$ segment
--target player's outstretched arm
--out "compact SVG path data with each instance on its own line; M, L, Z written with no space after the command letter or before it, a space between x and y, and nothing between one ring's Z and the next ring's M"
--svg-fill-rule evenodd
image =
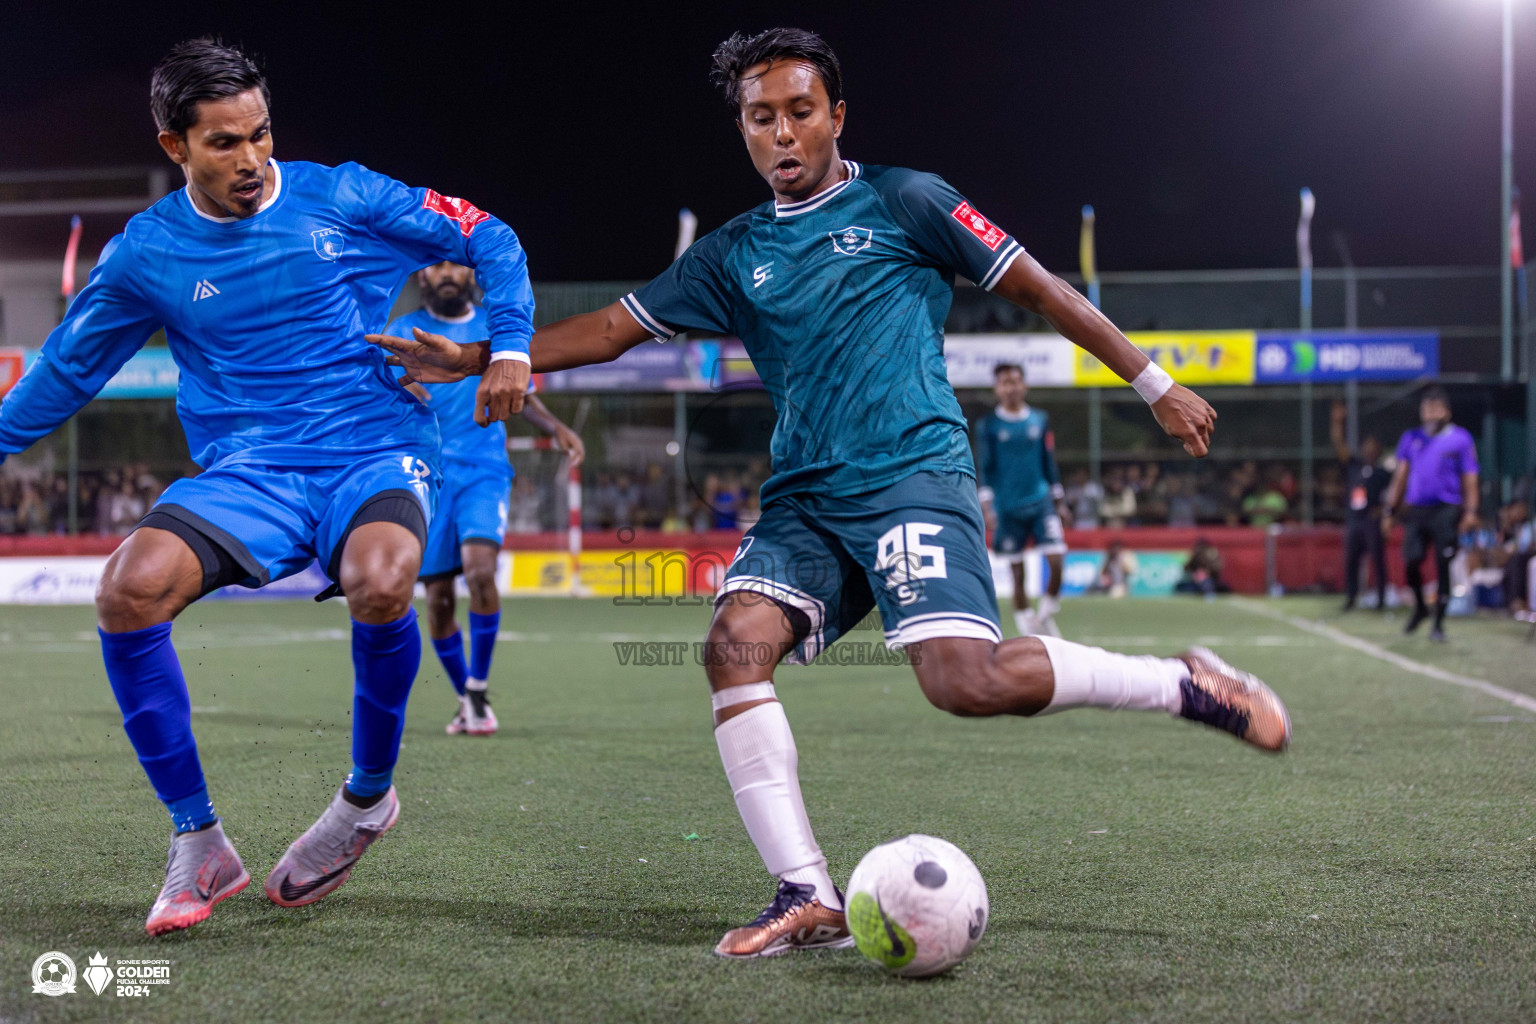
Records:
M1099 359L1121 379L1135 384L1151 361L1078 291L1046 270L1026 252L1019 253L992 291L1046 319L1061 335ZM1206 456L1216 417L1215 411L1193 391L1173 383L1150 403L1153 415L1165 432L1179 440L1192 457Z
M399 381L403 387L413 382L432 383L459 381L467 376L484 375L477 394L476 420L482 425L511 415L511 395L518 382L506 378L519 369L525 374L520 386L526 389L529 365L507 360L490 364L488 342L460 346L447 338L415 328L411 339L371 334L366 339L390 352L387 362L406 371ZM547 372L610 361L653 336L618 302L596 311L563 319L536 331L529 346L532 372Z
M569 467L573 468L580 465L584 459L585 453L584 443L574 431L550 411L536 395L531 394L527 396L522 415L525 419L536 427L555 439L569 460Z

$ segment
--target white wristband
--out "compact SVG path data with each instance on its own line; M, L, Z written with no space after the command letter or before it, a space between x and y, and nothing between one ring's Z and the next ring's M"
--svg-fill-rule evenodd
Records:
M712 692L711 697L712 710L719 711L725 708L748 702L776 698L774 684L770 681L739 685Z
M1150 361L1130 384L1138 394L1149 405L1160 399L1174 384L1173 378L1154 361Z
M531 365L531 360L528 353L510 350L504 350L502 351L493 351L490 357L489 362L493 364L500 361L512 360Z

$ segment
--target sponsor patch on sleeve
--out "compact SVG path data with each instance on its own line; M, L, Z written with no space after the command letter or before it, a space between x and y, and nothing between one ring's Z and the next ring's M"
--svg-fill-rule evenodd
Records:
M469 237L480 222L489 219L490 215L479 209L469 202L460 198L444 196L428 188L423 204L423 209L432 210L458 223L463 236Z
M1007 235L1002 229L992 224L982 215L963 200L952 212L952 216L974 234L989 250L996 251Z

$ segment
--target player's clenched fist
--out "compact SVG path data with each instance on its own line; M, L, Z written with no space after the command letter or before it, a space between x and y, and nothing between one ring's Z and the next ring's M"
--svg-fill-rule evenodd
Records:
M510 415L521 414L530 378L531 369L528 363L513 359L503 359L490 364L483 376L476 392L475 420L481 426L507 419Z
M1217 414L1211 406L1197 394L1175 383L1151 407L1154 417L1166 433L1180 441L1187 453L1195 457L1203 457L1208 453L1210 440Z

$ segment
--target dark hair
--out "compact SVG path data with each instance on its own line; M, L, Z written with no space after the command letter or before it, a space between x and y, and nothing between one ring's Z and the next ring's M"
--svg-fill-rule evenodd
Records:
M842 76L838 59L828 44L816 33L798 28L778 27L750 36L737 32L718 46L712 55L711 82L722 89L727 103L734 112L739 110L741 77L751 68L759 64L782 59L804 61L813 67L821 79L833 109L843 98Z
M1420 403L1428 401L1436 401L1444 404L1449 409L1451 405L1449 395L1443 387L1437 384L1432 384L1424 388L1420 395Z
M1025 376L1023 368L1020 364L1004 362L995 365L993 371L995 379L1007 372L1015 372L1019 373L1021 377Z
M265 102L270 107L270 94L264 76L254 61L238 49L227 45L217 38L206 37L178 43L153 69L151 84L151 110L158 129L182 135L198 121L197 105L202 101L225 98L256 88L260 89Z

